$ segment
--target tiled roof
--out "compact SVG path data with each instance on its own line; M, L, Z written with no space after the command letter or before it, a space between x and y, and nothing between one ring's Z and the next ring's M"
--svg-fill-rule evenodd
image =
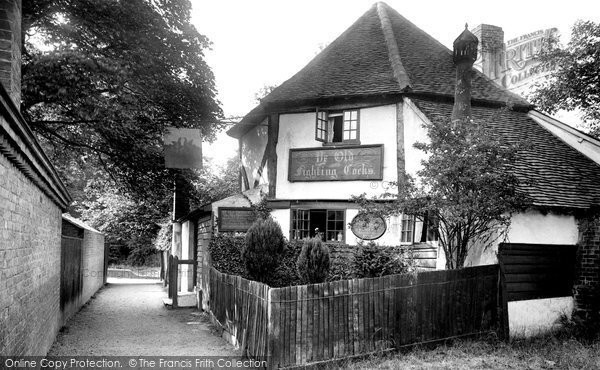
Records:
M538 124L525 113L504 109L473 106L472 111L472 117L477 123L482 121L493 122L493 127L505 138L514 142L519 138L524 138L530 145L520 153L516 168L516 173L521 181L521 187L533 200L535 205L552 207L587 208L591 205L600 205L600 166L550 133ZM452 104L412 98L413 102L430 120L446 119L451 116Z
M260 105L256 108L241 122L240 127L261 119L256 116L256 112L265 113L268 105L286 104L287 106L325 99L375 96L406 93L454 95L456 73L451 51L387 5L381 2L375 4L351 26L301 70L274 90L262 100ZM474 70L472 97L476 100L483 100L497 102L511 102L518 105L529 105L522 98L499 87L481 73ZM235 128L230 134L235 134Z

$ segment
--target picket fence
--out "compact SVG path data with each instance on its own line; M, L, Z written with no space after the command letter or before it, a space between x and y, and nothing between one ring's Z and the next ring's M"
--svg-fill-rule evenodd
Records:
M209 274L209 307L214 318L230 335L231 341L242 348L244 355L257 359L267 359L271 368L293 367L364 355L378 351L466 336L473 336L494 332L504 339L508 334L508 318L503 277L497 264L453 270L446 270L387 276L377 278L344 280L325 283L279 288L273 288L261 283L222 273L212 267Z

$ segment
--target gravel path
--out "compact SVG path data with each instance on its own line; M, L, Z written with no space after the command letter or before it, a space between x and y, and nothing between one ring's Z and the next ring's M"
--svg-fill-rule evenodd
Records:
M105 355L142 356L236 356L238 352L215 332L205 315L194 309L187 308L175 309L167 309L160 300L167 295L161 284L155 281L126 279L109 279L109 284L103 288L76 314L71 318L64 329L60 332L48 354L50 356L82 356Z

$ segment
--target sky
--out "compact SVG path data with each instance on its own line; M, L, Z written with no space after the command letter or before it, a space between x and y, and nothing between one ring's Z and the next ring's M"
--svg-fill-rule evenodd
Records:
M256 105L255 95L264 85L279 85L301 69L325 46L330 43L351 25L376 2L372 0L192 0L192 22L200 33L208 37L212 44L211 49L206 51L205 59L214 72L218 94L225 116L242 116ZM578 19L600 21L600 2L576 0L564 1L516 1L512 0L492 1L448 0L444 1L422 0L417 1L387 0L386 3L423 30L450 48L454 39L463 31L466 22L470 29L482 23L503 27L506 40L541 29L556 27L562 35L561 42L568 40L571 25ZM216 164L224 164L237 148L237 141L221 132L215 143L203 146L205 156L211 157Z

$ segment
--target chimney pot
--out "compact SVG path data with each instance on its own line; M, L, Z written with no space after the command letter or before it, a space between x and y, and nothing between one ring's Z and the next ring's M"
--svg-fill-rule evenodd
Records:
M451 118L453 122L462 119L470 119L471 115L471 89L472 67L477 58L477 53L478 41L477 37L468 30L468 25L465 23L465 29L454 42L453 59L456 66L456 84L454 105Z

